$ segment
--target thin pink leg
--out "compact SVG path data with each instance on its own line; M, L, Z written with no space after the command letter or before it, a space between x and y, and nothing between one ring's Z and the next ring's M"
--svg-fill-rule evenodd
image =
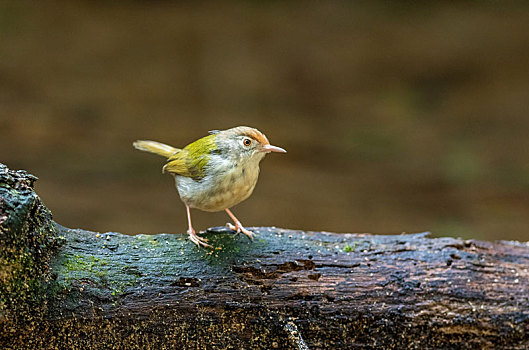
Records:
M195 231L192 226L191 216L190 211L190 207L186 204L187 217L188 221L188 233L190 234L194 234L195 232Z
M189 227L187 232L189 235L190 240L198 246L202 246L212 248L212 246L206 243L208 239L198 236L192 226L190 210L190 208L186 203L186 208L188 221L188 225Z
M231 218L235 224L235 226L227 222L227 226L232 230L237 232L241 232L247 236L251 239L253 239L254 235L255 234L251 231L250 231L243 227L241 223L235 216L228 208L224 209Z

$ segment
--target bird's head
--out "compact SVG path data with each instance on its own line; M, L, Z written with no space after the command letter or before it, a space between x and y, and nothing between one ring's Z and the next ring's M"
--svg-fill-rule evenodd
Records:
M237 158L241 161L245 162L250 160L259 161L268 153L275 152L283 153L287 152L283 148L271 145L266 136L258 130L254 128L243 126L237 127L221 131L211 131L210 133L215 134L216 138L216 143L222 148L226 149L232 157Z

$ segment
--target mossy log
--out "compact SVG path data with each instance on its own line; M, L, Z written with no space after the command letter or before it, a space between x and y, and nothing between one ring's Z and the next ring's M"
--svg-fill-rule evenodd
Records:
M295 231L270 227L252 228L258 234L254 242L221 228L210 229L205 235L218 250L198 248L183 235L169 234L127 236L119 233L98 233L62 227L51 220L51 215L31 188L35 178L24 172L14 172L0 165L0 292L0 349L88 348L157 349L198 348L203 349L231 349L426 348L509 348L516 349L529 348L529 244L516 242L488 242L450 238L429 238L427 233L395 235L343 234Z

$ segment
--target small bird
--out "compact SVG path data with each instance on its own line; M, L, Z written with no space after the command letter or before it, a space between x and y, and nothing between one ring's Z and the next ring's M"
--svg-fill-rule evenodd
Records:
M210 131L208 135L193 142L182 149L176 148L156 141L140 140L135 141L133 145L136 149L160 155L167 158L167 162L162 169L162 173L167 172L174 176L177 190L181 199L185 205L187 213L189 239L198 246L211 247L205 238L198 236L192 226L190 208L194 208L209 212L215 212L225 210L236 225L226 224L230 229L239 233L241 232L252 239L254 233L246 229L230 210L230 208L243 201L251 195L256 185L259 173L259 164L266 154L272 152L286 153L284 149L270 144L266 136L257 129L245 126L239 126L222 131L216 130Z

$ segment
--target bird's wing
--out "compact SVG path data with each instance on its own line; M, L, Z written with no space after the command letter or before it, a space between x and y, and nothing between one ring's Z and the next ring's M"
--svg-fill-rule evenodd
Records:
M171 156L163 169L165 171L183 176L190 177L198 181L202 179L205 175L207 166L211 157L211 152L217 148L215 141L215 135L209 135L198 140L190 144L180 151Z
M163 172L168 172L179 175L184 176L191 177L191 174L187 166L186 158L188 151L182 149L181 151L173 155L169 158L167 163L163 166Z

